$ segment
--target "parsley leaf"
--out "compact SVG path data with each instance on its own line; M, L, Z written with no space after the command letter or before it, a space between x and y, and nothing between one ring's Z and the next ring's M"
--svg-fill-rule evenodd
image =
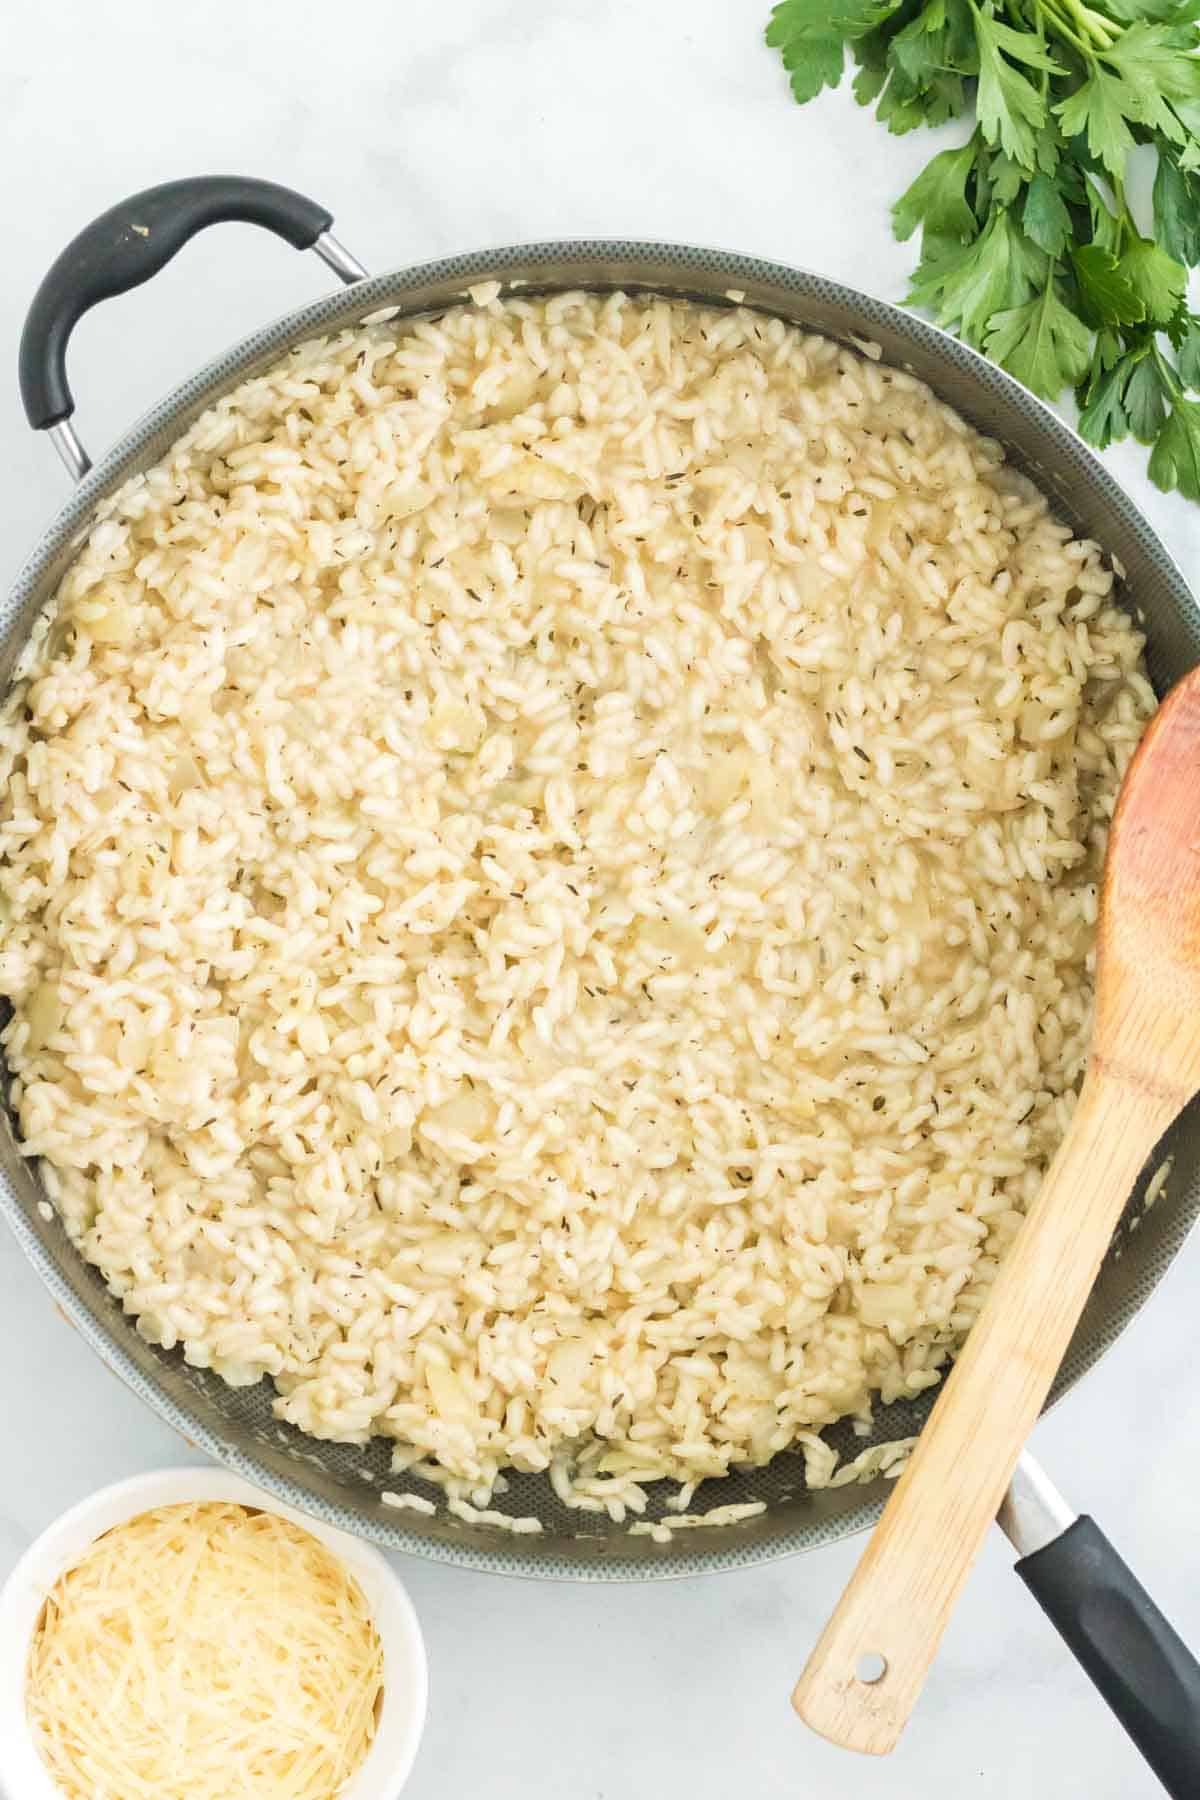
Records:
M866 107L873 104L886 86L889 78L886 42L879 39L877 34L872 33L855 44L854 53L859 66L852 85L852 92L859 105Z
M919 90L932 85L938 76L947 72L948 65L945 50L945 21L944 8L927 7L891 38L890 57L898 69L904 73L914 88Z
M942 323L957 326L968 340L980 344L992 315L1026 301L1037 281L1039 269L1006 210L994 212L983 232L967 246L939 237L930 245L926 239L926 254L914 276L909 298L910 303L928 306Z
M1175 101L1174 111L1189 133L1187 141L1178 154L1179 168L1192 173L1200 166L1200 103L1189 101Z
M938 234L967 239L975 235L978 228L974 213L966 197L966 187L974 168L976 154L974 144L970 143L960 149L943 151L933 158L893 208L892 216L895 236L903 242L920 226Z
M1169 153L1160 152L1153 190L1153 209L1157 240L1164 251L1178 262L1190 266L1200 262L1200 179L1182 168Z
M1187 271L1150 240L1137 238L1127 245L1118 265L1122 275L1143 304L1145 319L1165 325L1178 311L1183 299L1187 281Z
M1200 402L1176 397L1167 421L1159 435L1150 459L1149 472L1152 480L1162 489L1176 488L1191 500L1200 500Z
M981 131L989 143L999 144L1003 151L1023 168L1034 169L1037 164L1037 129L1045 118L1045 99L1030 79L1005 58L1005 53L1033 69L1056 73L1063 72L1046 51L1041 39L1005 25L978 5L972 5L979 59L977 111Z
M898 67L893 66L890 77L877 104L877 116L894 135L899 135L925 124L934 125L945 123L960 111L963 103L963 85L960 78L951 74L938 74L927 89L919 88Z
M1179 347L1178 360L1178 373L1187 387L1200 390L1200 319L1189 317L1187 323L1187 329Z
M774 7L766 33L766 43L780 50L795 98L802 103L815 97L824 87L838 87L843 73L845 44L864 35L895 11L901 0L782 0Z
M1109 174L1119 180L1123 177L1128 156L1135 143L1127 122L1129 99L1119 79L1097 65L1087 80L1066 99L1058 103L1053 109L1060 121L1063 133L1069 138L1086 133L1088 148Z
M1029 185L1022 217L1022 226L1027 236L1050 256L1057 256L1072 238L1072 223L1070 213L1055 184L1047 174L1037 172Z
M1083 378L1090 361L1092 331L1064 304L1053 281L1048 281L1041 296L1017 308L994 314L986 338L987 353L1036 393L1047 398L1055 398L1067 386L1073 386Z
M1161 367L1150 346L1142 353L1133 355L1133 365L1124 388L1123 401L1132 434L1142 443L1153 443L1161 429L1166 418L1170 394Z
M1100 450L1128 435L1129 425L1122 398L1127 371L1122 360L1092 384L1092 390L1081 406L1078 422L1078 429L1087 442Z
M1028 176L1028 171L1002 152L990 155L988 172L990 181L993 204L1009 206L1016 200Z
M1094 180L1085 178L1087 206L1089 210L1092 242L1113 255L1119 251L1122 234L1122 220L1109 209L1105 198Z
M1174 42L1170 28L1164 25L1140 21L1129 27L1112 46L1100 52L1105 62L1120 75L1138 109L1132 116L1147 126L1155 126L1169 136L1181 127L1169 117L1165 101L1200 99L1200 64Z
M1096 322L1102 324L1140 324L1146 317L1145 302L1126 275L1118 258L1096 242L1072 251L1072 261L1086 312Z
M855 97L866 106L878 101L877 116L894 132L905 131L923 123L940 123L961 113L967 104L964 78L976 71L973 38L965 14L966 0L904 0L885 18L853 41L853 53L860 67L853 86Z
M1119 332L1110 328L1104 328L1097 333L1093 349L1094 372L1091 380L1096 381L1106 372L1122 359L1123 347L1123 340Z
M1114 19L1130 24L1143 20L1180 24L1200 19L1200 0L1108 0L1107 11Z

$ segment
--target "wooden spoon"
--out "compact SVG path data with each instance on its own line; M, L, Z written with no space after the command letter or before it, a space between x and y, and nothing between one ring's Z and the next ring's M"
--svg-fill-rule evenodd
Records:
M1126 774L1110 834L1099 920L1096 1001L1089 1061L1070 1128L845 1592L793 1691L794 1708L809 1726L838 1745L876 1754L892 1750L914 1706L954 1605L1009 1484L1019 1453L1045 1402L1138 1173L1164 1131L1200 1086L1200 673L1197 668L1175 687L1159 708Z

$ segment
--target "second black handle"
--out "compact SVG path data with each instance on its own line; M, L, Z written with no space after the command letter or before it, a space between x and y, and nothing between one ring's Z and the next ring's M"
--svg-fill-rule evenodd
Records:
M1174 1800L1196 1800L1200 1793L1200 1664L1092 1519L1082 1515L1054 1541L1016 1563L1017 1571Z

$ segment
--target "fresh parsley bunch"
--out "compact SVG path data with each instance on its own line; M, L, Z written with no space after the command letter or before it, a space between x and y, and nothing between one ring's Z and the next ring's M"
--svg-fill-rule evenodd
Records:
M894 133L947 122L974 109L975 128L967 145L937 154L893 208L894 229L901 240L921 229L921 256L908 296L1047 399L1075 388L1083 436L1100 448L1129 434L1153 447L1148 470L1156 484L1200 501L1200 375L1200 319L1187 310L1187 277L1200 255L1200 0L806 0L780 0L771 17L766 40L780 51L798 102L840 83L847 45L858 62L854 96ZM1153 238L1143 236L1125 200L1129 154L1147 144L1158 154L1153 189Z

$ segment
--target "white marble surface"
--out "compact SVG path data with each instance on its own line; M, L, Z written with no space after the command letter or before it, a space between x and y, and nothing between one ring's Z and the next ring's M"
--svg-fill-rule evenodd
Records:
M0 77L0 164L6 201L0 344L11 369L24 308L38 278L75 228L119 197L158 180L219 169L261 174L308 190L333 209L342 239L374 270L472 246L557 235L637 235L725 245L820 269L891 298L900 295L911 252L890 239L885 207L933 148L928 139L889 140L841 94L799 111L759 38L768 0L370 0L319 6L308 0L217 0L187 9L152 0L60 0L8 9ZM878 1765L843 1756L804 1732L786 1705L790 1684L859 1550L852 1544L746 1574L643 1587L591 1588L523 1584L408 1561L405 1572L429 1637L433 1706L411 1800L558 1800L724 1799L737 1789L760 1800L1139 1799L1158 1790L1014 1578L998 1535L973 1580L918 1715L897 1755ZM1200 1275L1200 1241L1097 1374L1038 1430L1038 1450L1078 1504L1094 1511L1192 1641L1200 1644L1200 1542L1194 1528L1200 1449L1192 1290ZM54 1513L102 1482L191 1453L112 1378L61 1320L11 1241L0 1239L0 1572ZM82 435L99 450L169 385L254 325L321 289L322 270L248 228L228 227L195 242L162 278L83 322L70 355ZM50 447L27 436L11 380L0 386L0 574L7 578L63 496L64 481ZM1182 561L1200 573L1200 513L1149 489L1134 449L1112 459Z

